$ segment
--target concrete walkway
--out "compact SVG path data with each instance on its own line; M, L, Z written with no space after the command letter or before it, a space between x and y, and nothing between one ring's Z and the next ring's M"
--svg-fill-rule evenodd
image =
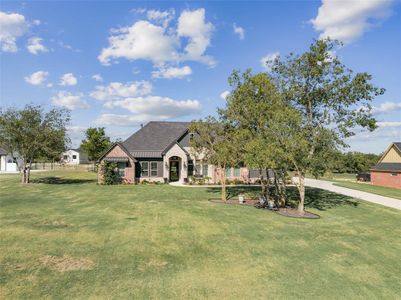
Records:
M351 197L360 199L377 204L381 204L381 205L401 210L401 200L383 196L378 195L366 192L355 190L347 188L336 186L332 182L328 181L320 180L305 178L305 185L311 187L318 188L326 190Z

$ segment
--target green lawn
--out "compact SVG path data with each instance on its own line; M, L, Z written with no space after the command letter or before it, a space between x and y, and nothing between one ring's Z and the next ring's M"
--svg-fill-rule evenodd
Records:
M316 220L287 218L267 211L244 206L215 204L209 203L207 199L218 195L216 188L187 188L164 185L140 186L97 186L92 173L58 172L35 174L36 182L27 186L20 186L18 176L0 175L0 209L0 298L108 299L112 298L159 299L350 299L395 299L400 297L401 257L401 212L315 189L307 190L308 210L319 214L323 218ZM231 188L230 194L238 193L239 189Z
M335 185L336 185L357 190L368 192L380 195L399 199L401 200L401 189L391 188L372 185L368 183L346 182L336 182Z

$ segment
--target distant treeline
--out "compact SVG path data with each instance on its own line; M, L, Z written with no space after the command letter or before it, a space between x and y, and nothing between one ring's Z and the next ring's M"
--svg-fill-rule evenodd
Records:
M331 162L332 166L331 168L333 172L342 173L349 173L368 172L373 166L377 164L381 156L381 155L361 153L362 152L349 152L345 153L337 152L333 154Z

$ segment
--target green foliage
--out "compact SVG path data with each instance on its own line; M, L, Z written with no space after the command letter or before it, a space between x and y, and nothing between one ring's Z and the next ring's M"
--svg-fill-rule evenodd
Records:
M65 109L52 109L47 112L40 106L28 105L21 109L11 108L0 112L0 143L5 150L14 156L19 157L23 160L23 165L21 166L24 171L23 176L23 183L29 183L29 173L25 172L26 167L39 158L44 158L50 160L54 160L59 157L66 147L70 140L67 135L67 126L70 120L70 112Z
M292 53L284 59L277 59L271 64L272 70L270 74L280 90L281 94L288 105L297 111L301 122L294 123L295 127L287 139L282 139L281 143L301 179L298 186L301 199L299 209L303 211L303 201L305 189L303 183L303 175L308 172L316 176L323 175L330 167L329 161L334 152L346 145L344 139L354 135L355 127L365 128L371 131L376 128L376 122L371 113L370 103L375 97L384 93L384 89L375 87L371 82L372 76L366 73L355 73L348 68L336 57L331 54L340 44L335 41L327 39L315 41L306 52L298 55Z
M118 172L116 172L117 167L117 163L108 161L104 161L102 165L101 164L102 169L103 179L103 184L107 185L111 185L116 184L121 182L121 179L119 175L118 177Z
M99 127L97 128L89 128L85 131L86 139L81 142L81 149L88 154L88 158L90 161L94 161L98 160L102 153L106 150L111 146L110 138L106 136L104 127Z
M331 170L338 173L349 173L368 172L373 166L377 164L381 156L381 155L361 153L362 152L349 152L345 153L337 152L331 158Z

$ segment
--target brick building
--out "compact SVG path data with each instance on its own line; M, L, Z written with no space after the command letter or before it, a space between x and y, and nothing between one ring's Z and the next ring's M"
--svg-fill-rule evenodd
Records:
M397 188L401 188L401 142L393 142L389 147L384 153L377 165L371 168L371 183L374 185L389 187Z

